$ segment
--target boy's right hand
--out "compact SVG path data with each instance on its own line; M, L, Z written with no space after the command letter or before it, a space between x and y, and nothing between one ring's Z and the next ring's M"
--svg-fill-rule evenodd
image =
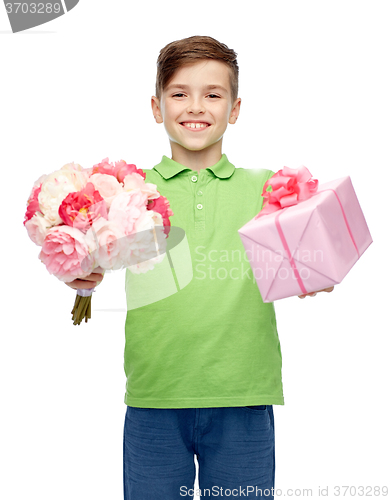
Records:
M64 283L68 286L76 290L79 289L90 289L96 287L103 280L104 274L104 270L99 267L94 269L94 272L87 276L82 279L76 279L71 282Z

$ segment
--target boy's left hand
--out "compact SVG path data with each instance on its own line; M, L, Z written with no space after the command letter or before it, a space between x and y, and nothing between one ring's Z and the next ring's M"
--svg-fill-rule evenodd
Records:
M328 293L333 291L334 287L334 286L328 288L314 292L309 293L302 295L297 296L302 299L308 296L314 297L317 293L322 292L328 292Z

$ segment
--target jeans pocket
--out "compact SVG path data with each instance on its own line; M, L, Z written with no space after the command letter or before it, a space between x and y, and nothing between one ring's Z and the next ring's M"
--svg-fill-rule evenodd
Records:
M253 406L244 406L243 408L249 411L255 412L262 413L267 409L267 406L265 405L255 405Z

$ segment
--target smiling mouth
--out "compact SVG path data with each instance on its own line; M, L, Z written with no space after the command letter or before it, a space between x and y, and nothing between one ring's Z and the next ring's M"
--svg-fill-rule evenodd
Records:
M187 129L192 130L203 130L210 126L210 124L203 122L205 123L199 122L196 123L192 122L183 122L179 124L181 125Z

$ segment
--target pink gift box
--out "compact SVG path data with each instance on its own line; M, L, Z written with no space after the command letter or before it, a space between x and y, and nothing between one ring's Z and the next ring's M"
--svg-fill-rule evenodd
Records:
M264 302L271 302L275 300L316 291L339 284L372 242L370 233L351 181L350 177L344 177L339 179L319 185L316 193L307 200L260 217L256 216L238 230L259 289Z

